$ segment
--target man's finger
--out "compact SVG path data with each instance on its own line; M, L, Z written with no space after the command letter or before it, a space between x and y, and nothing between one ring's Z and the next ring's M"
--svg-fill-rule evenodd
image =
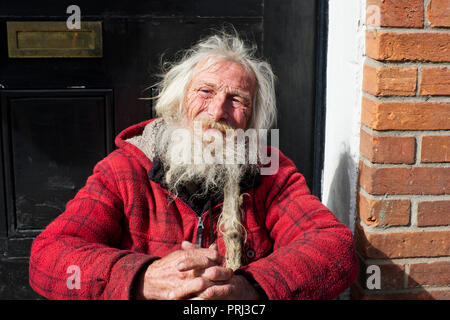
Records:
M186 250L200 248L199 245L192 243L188 241L183 241L181 244L181 248L184 250Z
M233 270L229 268L226 268L218 266L214 266L208 268L203 272L202 277L212 281L226 281L230 280L233 275Z
M200 277L198 277L191 280L188 280L184 282L184 284L177 288L176 288L169 293L168 299L171 300L177 299L181 299L206 290L206 289L214 284L214 283L210 281Z
M204 269L217 265L217 262L214 261L205 256L201 255L197 255L199 256L193 256L185 257L177 266L177 270L181 272L186 271L193 269Z
M211 286L196 296L197 298L207 300L220 300L233 299L232 294L232 285L228 283L224 284Z
M180 278L184 280L187 279L193 279L197 277L199 277L203 274L204 270L205 269L200 269L196 268L198 269L192 269L185 271L180 271Z
M217 251L209 249L201 248L203 249L194 249L185 251L183 256L177 266L178 271L184 271L196 268L200 268L204 269L213 266L222 264L222 258Z

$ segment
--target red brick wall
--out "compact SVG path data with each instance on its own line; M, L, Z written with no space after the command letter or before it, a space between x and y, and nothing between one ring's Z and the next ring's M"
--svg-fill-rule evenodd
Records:
M355 234L360 262L360 277L351 289L353 299L450 299L450 28L450 0L367 0L366 58L364 67L357 208L358 212L355 228ZM367 280L373 274L365 272L370 265L380 266L380 288L367 287Z

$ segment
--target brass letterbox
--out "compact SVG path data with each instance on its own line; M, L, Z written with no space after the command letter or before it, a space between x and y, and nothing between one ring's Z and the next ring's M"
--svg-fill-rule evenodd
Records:
M81 29L68 29L66 22L54 21L7 21L8 50L8 54L10 58L97 58L103 56L102 45L102 21L81 21Z

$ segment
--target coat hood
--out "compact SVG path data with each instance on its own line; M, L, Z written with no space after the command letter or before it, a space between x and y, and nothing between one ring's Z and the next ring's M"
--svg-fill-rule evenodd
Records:
M116 146L132 156L136 157L144 168L148 171L151 169L155 153L154 130L162 125L163 122L162 118L157 118L144 121L127 128L118 134L115 140Z

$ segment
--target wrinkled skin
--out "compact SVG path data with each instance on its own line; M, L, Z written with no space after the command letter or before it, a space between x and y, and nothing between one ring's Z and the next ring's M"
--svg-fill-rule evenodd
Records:
M242 276L234 274L232 270L221 266L222 258L218 252L215 244L208 248L201 248L186 241L184 241L181 246L181 250L177 250L149 265L147 269L139 276L139 285L136 294L136 299L157 300L190 299L197 300L213 300L217 299L224 300L228 299L233 300L258 299L258 294L251 284Z
M211 64L207 60L200 63L198 67L199 71L194 75L188 87L184 103L187 114L187 120L191 122L196 119L206 118L216 122L223 122L235 129L246 129L252 112L253 98L255 90L256 82L254 75L247 72L244 67L234 62L226 61L219 61Z

